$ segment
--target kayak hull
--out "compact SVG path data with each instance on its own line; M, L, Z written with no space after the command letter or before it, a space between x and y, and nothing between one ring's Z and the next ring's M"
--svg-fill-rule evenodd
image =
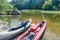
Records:
M32 21L31 20L27 20L29 21L27 25L24 27L18 28L20 29L12 30L8 30L0 33L0 40L10 40L16 37L21 34L28 29Z

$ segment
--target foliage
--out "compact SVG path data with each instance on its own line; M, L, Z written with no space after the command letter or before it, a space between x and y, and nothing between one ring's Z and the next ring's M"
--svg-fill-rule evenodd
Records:
M46 10L58 10L59 8L58 7L59 3L58 2L60 1L56 0L46 0L42 8Z
M51 11L52 7L52 0L46 0L42 8L47 10L50 9Z
M12 0L12 2L15 6L13 7L18 7L16 8L21 10L22 9L39 9L42 10L40 9L47 10L58 10L60 7L59 1L60 1L60 0L14 0L15 1Z
M8 0L0 0L0 12L4 12L11 9L14 7L6 1ZM2 13L4 14L6 13Z
M0 12L3 11L3 12L9 10L10 10L14 7L13 6L15 7L13 8L18 7L16 8L20 10L25 9L39 9L42 10L40 9L47 10L56 10L60 9L60 3L59 5L60 0L12 0L11 3L11 4L6 1L8 0L0 0ZM12 3L13 5L14 6L11 5Z
M21 1L21 0L17 0L15 2L13 2L13 0L12 1L13 4L14 4L14 7L17 7L17 9L20 9L21 10L21 9L41 9L42 6L45 0L23 0ZM16 3L15 2L16 2ZM15 4L14 3L15 3Z

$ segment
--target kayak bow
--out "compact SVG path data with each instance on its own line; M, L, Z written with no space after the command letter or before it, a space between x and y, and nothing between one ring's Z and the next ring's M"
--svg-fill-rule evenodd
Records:
M31 24L32 20L30 18L27 22L26 26L25 27L21 26L21 27L17 29L18 28L13 28L6 31L0 33L0 40L9 40L14 38L21 34L26 30L28 29L30 24Z

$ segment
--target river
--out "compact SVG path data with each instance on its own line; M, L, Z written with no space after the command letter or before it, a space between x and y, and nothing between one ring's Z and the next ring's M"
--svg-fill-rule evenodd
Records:
M56 22L57 19L56 18L54 19L46 17L45 18L47 23L47 27L44 35L42 40L60 40L60 24L59 20L57 21ZM35 16L29 15L31 16L22 16L20 21L20 17L19 19L16 18L10 19L10 24L9 22L10 26L8 24L8 22L5 22L1 24L0 26L3 25L4 25L3 27L4 29L4 26L7 27L16 27L20 22L24 20L29 20L27 19L32 18L32 24L36 23L37 22L41 22L39 21L44 20L39 16L37 16L33 15ZM5 24L9 26L6 26L5 26L4 23L7 23ZM0 29L0 31L1 31L1 30Z

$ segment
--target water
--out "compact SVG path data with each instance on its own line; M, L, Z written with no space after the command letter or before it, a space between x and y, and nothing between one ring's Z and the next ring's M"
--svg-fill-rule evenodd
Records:
M47 14L43 17L46 19L47 23L47 27L44 35L43 40L60 40L60 15L53 15L55 16L51 15L47 15ZM21 21L25 20L29 20L27 19L32 18L32 22L33 24L42 20L44 19L40 16L38 15L30 15L26 14L28 15L23 15L21 19ZM14 27L18 24L20 23L20 17L19 19L15 18L15 19L12 18L10 23L10 27ZM17 20L16 21L16 19L17 19ZM8 23L7 24L8 26ZM4 24L3 23L3 25L4 25Z
M60 35L58 35L52 32L51 31L50 29L46 29L45 33L42 40L60 40Z
M45 15L44 18L45 18L47 23L47 27L44 35L43 40L60 40L60 16L59 18L60 14L59 16L57 15L53 15L55 16L48 14L50 15ZM23 20L25 20L31 18L32 18L32 23L35 23L40 21L44 19L40 16L36 15L25 15L27 16L23 16Z

